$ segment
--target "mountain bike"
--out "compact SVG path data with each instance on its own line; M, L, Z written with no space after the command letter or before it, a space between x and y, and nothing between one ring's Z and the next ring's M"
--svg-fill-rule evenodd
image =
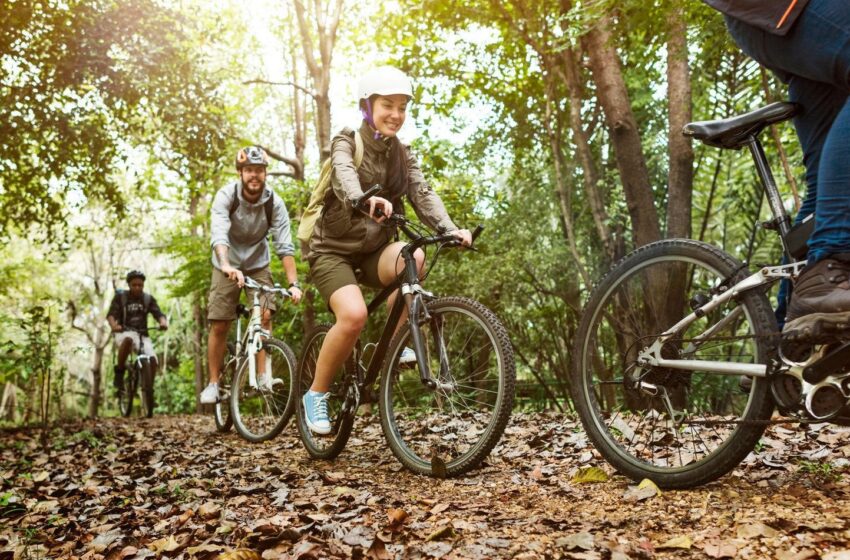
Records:
M157 368L157 359L155 353L145 347L145 337L140 332L125 326L125 331L132 331L137 333L139 337L139 352L131 352L127 359L127 365L122 384L118 391L119 410L124 417L128 417L132 414L133 402L139 389L140 390L139 409L142 415L147 418L152 418L154 407L154 379Z
M761 226L780 235L786 264L762 266L753 273L744 263L713 245L690 239L663 240L641 247L614 265L593 290L582 316L572 352L571 390L576 410L593 445L617 470L634 479L650 478L662 487L685 488L707 483L729 472L753 450L769 423L839 421L850 394L850 345L839 339L827 344L801 344L782 339L766 293L781 279L795 279L806 262L807 242L815 220L806 220L792 227L758 136L765 127L792 118L800 109L796 104L779 102L727 119L686 124L684 134L723 149L749 148L774 218ZM776 408L790 419L770 420Z
M382 430L392 452L404 466L414 472L443 478L460 475L479 465L500 439L508 422L514 397L515 367L513 352L506 330L494 313L477 301L464 297L438 297L422 288L414 255L417 249L434 245L438 248L423 279L427 277L443 248L460 246L459 240L450 234L427 236L422 234L402 215L394 214L384 222L396 226L411 240L401 251L405 269L396 282L382 290L366 307L371 316L397 288L401 296L396 298L377 342L358 341L352 355L335 375L328 403L331 431L327 436L313 433L307 425L301 398L312 385L317 357L331 325L320 325L305 338L298 370L297 423L302 442L312 458L333 459L343 450L351 434L358 407L372 391L380 373L380 382L377 397ZM416 357L415 366L399 365L399 358L405 347L412 347ZM358 206L377 192L380 187L373 187L363 194ZM408 320L395 332L404 308L408 310ZM474 240L483 229L479 226L472 235Z
M293 414L294 399L293 382L296 367L295 354L286 343L272 337L270 332L262 328L262 307L260 303L260 293L266 293L282 297L289 297L289 291L278 286L273 287L260 284L249 277L245 277L245 286L253 291L253 301L250 311L242 304L238 304L235 339L228 343L219 383L220 399L214 406L214 417L217 430L221 432L228 431L232 424L240 436L251 442L261 442L277 437ZM248 320L243 334L242 319Z

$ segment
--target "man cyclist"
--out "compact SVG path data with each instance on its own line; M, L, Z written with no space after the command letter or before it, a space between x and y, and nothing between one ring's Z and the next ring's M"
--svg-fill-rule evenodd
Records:
M271 232L274 251L282 261L293 303L299 303L302 294L298 281L288 213L283 200L266 186L268 159L263 149L258 146L248 146L237 151L235 166L240 176L239 180L220 189L214 199L211 211L212 276L208 307L208 318L210 325L208 343L209 383L200 396L200 403L213 404L219 399L218 381L226 347L226 339L230 324L236 317L236 310L245 276L249 276L259 283L270 286L274 284L270 270L270 252L267 237ZM260 299L263 310L262 323L264 329L271 330L271 317L275 309L274 297L261 293ZM258 382L262 388L271 383L271 372L264 372L265 362L261 353L258 360Z
M815 213L815 229L808 243L807 264L796 281L783 332L796 339L814 342L829 340L835 331L846 330L850 320L850 164L850 17L850 3L846 0L705 0L708 4L724 13L729 32L744 52L771 70L789 86L789 98L803 107L794 122L804 154L808 187L806 199L797 217L798 223L809 214Z
M114 335L114 342L118 349L117 363L115 367L113 383L118 391L122 390L127 358L131 350L138 353L140 349L140 343L143 342L145 349L153 355L153 348L151 340L148 336L147 323L147 316L149 312L158 322L160 330L167 330L168 322L166 317L151 294L144 292L145 274L138 270L132 270L125 276L129 289L117 291L111 303L107 316L107 320Z

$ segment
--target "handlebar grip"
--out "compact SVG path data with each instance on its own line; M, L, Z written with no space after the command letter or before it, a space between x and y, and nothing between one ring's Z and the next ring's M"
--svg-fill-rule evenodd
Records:
M480 224L478 224L473 231L471 235L473 243L483 230L484 226Z
M356 209L361 210L365 201L378 193L383 187L379 184L375 184L366 191L363 194L356 202L354 205Z

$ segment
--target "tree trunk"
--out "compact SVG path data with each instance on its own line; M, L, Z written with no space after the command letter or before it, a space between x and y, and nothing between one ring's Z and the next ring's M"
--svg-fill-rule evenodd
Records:
M331 124L331 111L329 94L330 72L334 45L343 5L343 0L334 0L333 5L328 4L326 13L322 13L322 3L314 2L312 17L316 20L308 23L306 10L302 0L294 0L293 5L295 9L306 64L312 80L318 146L320 153L320 161L324 162L330 156ZM315 23L315 42L309 23ZM314 52L318 43L319 60L317 60Z
M102 329L98 329L97 335L99 344L95 343L95 348L91 370L92 380L88 414L89 418L97 418L99 414L99 409L101 402L101 391L103 375L102 374L102 365L104 353L106 345L103 341Z
M567 244L585 286L592 286L592 281L583 263L577 246L572 207L572 194L564 179L563 158L561 147L560 123L552 108L552 99L551 84L547 84L546 91L546 116L545 120L547 135L550 142L550 149L553 158L556 188L565 230ZM547 82L551 79L551 74L547 72L546 78Z
M2 397L0 400L0 419L10 422L14 422L15 420L17 405L17 388L12 382L7 382L5 385Z
M678 238L691 238L691 217L694 155L690 139L682 134L683 126L692 120L691 91L686 34L687 29L681 0L673 0L668 16L667 69L669 120L669 168L667 222L667 237Z
M632 111L620 61L612 41L609 16L603 15L583 38L585 50L588 54L593 80L596 86L597 96L604 112L633 228L635 245L640 246L660 239L660 229L645 159L642 152L641 137Z
M568 48L563 51L560 72L567 88L569 99L569 123L579 163L582 169L582 175L584 185L597 233L602 242L609 259L613 259L615 251L613 235L608 225L609 217L605 209L604 198L599 189L599 175L590 146L589 137L582 121L581 108L583 101L583 94L575 52Z

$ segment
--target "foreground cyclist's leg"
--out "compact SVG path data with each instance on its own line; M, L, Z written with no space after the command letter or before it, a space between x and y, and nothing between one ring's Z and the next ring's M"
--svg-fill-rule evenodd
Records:
M837 278L850 273L850 259L843 258L850 252L850 173L846 163L850 155L850 103L846 94L850 88L850 13L844 0L814 0L809 2L789 33L781 36L770 34L734 19L728 19L730 33L745 52L777 73L782 80L788 83L791 100L800 103L805 108L794 121L805 156L809 189L805 212L815 211L815 230L809 240L808 265L801 275L789 307L786 332L793 338L815 340L831 336L828 331L843 329L850 323L850 291Z

